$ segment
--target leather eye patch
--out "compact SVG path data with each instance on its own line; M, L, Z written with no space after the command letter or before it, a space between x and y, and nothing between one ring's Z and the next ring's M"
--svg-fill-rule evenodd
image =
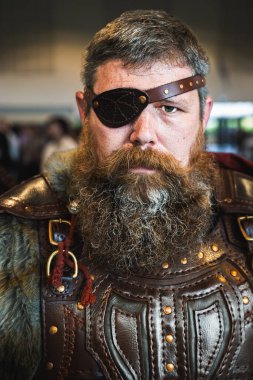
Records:
M147 106L148 104L166 99L205 86L205 78L199 75L194 76L170 83L151 89L144 91L132 88L119 88L110 90L94 96L91 100L92 108L101 122L106 126L112 128L117 128L125 125L135 120Z

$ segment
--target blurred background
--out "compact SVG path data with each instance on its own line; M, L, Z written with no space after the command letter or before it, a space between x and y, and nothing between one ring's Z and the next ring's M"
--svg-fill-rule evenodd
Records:
M13 0L0 0L0 177L3 183L0 187L0 191L43 170L44 160L55 150L76 146L81 127L74 97L75 91L82 88L80 78L80 71L82 59L82 51L94 32L124 11L132 9L163 9L180 18L191 27L205 48L210 58L212 69L208 79L208 87L215 103L211 119L206 133L207 149L214 151L227 151L241 154L247 158L253 160L253 29L252 25L253 15L253 0L215 0L211 1L195 0L130 0L126 1L112 0L27 0L23 1Z

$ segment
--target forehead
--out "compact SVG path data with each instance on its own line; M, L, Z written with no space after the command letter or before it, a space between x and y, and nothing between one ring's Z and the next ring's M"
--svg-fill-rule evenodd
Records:
M146 90L168 83L191 76L193 74L191 69L187 66L175 66L171 64L163 62L157 62L149 66L141 67L135 68L137 67L124 66L124 63L120 60L111 60L98 67L95 77L95 81L93 91L96 94L113 89L123 87L127 87L136 88L142 90Z

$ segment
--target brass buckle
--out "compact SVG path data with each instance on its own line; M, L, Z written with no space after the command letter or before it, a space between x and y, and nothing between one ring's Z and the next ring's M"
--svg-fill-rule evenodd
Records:
M48 228L49 238L50 244L58 246L56 245L60 244L54 240L53 233L53 223L61 223L59 224L63 223L68 224L70 227L71 223L71 222L67 220L63 220L60 218L61 219L50 220L49 223Z
M253 216L242 216L237 218L238 224L242 234L246 241L253 241L253 235L252 237L248 235L245 229L242 224L242 221L245 220L249 220L249 219L253 221ZM253 227L253 224L252 225Z
M46 269L46 273L47 277L50 277L50 269L53 258L58 254L59 250L55 250L49 257L47 262ZM72 278L76 278L78 274L78 265L77 260L75 256L72 252L68 251L68 253L72 259L74 263L74 272L72 276Z

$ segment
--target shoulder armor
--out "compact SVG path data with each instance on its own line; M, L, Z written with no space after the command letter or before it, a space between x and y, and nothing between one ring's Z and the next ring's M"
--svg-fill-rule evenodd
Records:
M243 173L252 177L253 177L253 162L237 154L231 153L217 153L211 152L210 154L213 158L218 164L221 168L228 169Z
M38 175L16 186L12 189L3 194L0 198L0 212L6 212L13 215L31 219L45 219L64 216L69 214L69 213L65 205L58 200L57 194L51 187L45 177L41 175Z
M217 199L220 206L225 213L253 214L253 177L242 172L232 170L223 168L220 168L217 189L216 188Z

